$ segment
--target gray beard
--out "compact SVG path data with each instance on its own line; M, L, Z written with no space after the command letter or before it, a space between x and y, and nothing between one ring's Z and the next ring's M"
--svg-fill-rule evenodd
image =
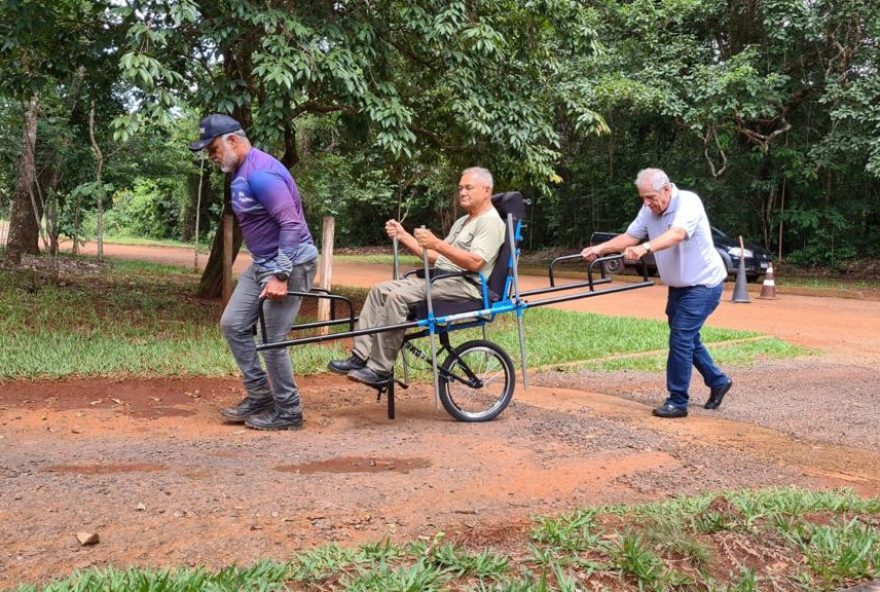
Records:
M238 160L235 154L233 153L224 156L221 160L219 167L222 172L227 173L233 173L236 169L238 165Z

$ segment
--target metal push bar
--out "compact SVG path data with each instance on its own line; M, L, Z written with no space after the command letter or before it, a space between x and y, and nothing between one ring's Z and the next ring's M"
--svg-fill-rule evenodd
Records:
M315 343L392 331L421 327L427 330L426 335L446 330L462 321L491 322L497 314L518 311L518 315L527 308L534 308L612 293L628 291L653 285L655 283L647 278L647 272L643 264L643 281L617 287L594 290L596 283L607 283L603 280L591 280L520 292L516 300L506 298L477 310L436 317L431 313L428 318L399 324L379 326L366 329L352 329L356 320L350 299L335 294L320 294L290 291L287 295L318 298L327 298L344 301L348 304L350 314L348 318L294 325L291 331L349 324L351 330L327 335L301 337L269 343L263 321L264 315L261 301L259 317L263 342L256 345L258 351L311 343ZM588 291L532 301L524 300L525 297L555 292L563 292L587 286ZM594 266L603 262L622 258L621 254L596 259L588 265L588 274L591 279ZM511 288L515 294L518 289L518 276L515 272ZM571 259L576 256L564 256ZM516 270L516 263L512 269Z

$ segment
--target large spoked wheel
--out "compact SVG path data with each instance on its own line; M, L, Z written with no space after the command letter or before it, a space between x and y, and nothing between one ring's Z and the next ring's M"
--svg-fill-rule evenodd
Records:
M490 421L499 415L507 406L512 398L515 385L515 375L513 363L508 354L496 344L485 340L472 340L457 346L442 364L438 383L441 402L448 413L459 421L476 422Z

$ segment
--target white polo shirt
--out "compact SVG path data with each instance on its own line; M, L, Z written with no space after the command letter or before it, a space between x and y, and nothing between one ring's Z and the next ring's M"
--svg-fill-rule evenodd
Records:
M653 240L671 228L676 227L685 230L687 237L673 247L655 252L654 255L662 282L668 286L677 287L701 286L712 287L718 285L727 277L726 268L713 243L710 225L701 200L694 192L680 190L672 183L672 194L669 205L661 215L655 215L647 206L643 206L634 221L630 225L625 233L641 241L647 234L648 240Z

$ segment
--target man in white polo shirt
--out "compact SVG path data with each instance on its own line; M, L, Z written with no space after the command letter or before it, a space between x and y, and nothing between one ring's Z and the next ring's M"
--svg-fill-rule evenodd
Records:
M669 395L665 403L652 411L654 415L667 418L686 417L689 400L688 392L693 365L697 369L710 389L710 397L703 407L717 410L733 381L716 366L700 338L700 331L706 319L718 307L727 271L713 244L709 222L701 200L695 193L678 189L662 170L649 168L639 172L635 182L644 205L626 232L604 243L583 249L582 256L589 261L606 254L623 252L627 259L639 259L649 253L654 253L661 280L669 287L666 311L670 331L667 367L667 387ZM646 235L649 240L641 242Z

